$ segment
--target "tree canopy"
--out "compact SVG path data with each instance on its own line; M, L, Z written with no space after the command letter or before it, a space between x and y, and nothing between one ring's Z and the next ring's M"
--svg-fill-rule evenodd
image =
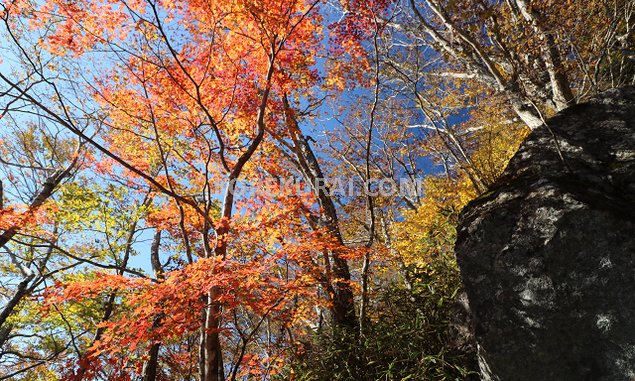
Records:
M343 380L470 379L475 368L474 348L455 320L461 285L452 251L460 209L495 183L523 138L551 115L608 89L635 83L635 3L631 0L539 1L522 0L209 0L0 0L0 380Z

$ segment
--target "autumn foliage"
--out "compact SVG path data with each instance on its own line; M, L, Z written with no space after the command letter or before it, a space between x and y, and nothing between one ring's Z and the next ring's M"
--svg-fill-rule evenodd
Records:
M556 1L228 0L46 0L7 0L1 2L0 127L0 296L0 377L19 380L354 380L471 378L475 355L468 338L456 338L452 331L453 303L462 289L452 251L460 209L495 183L524 137L550 115L603 90L633 82L635 67L632 58L634 4L628 1ZM381 182L405 180L415 185L408 194L374 192ZM361 193L337 194L337 178L349 180ZM407 332L418 332L411 343Z

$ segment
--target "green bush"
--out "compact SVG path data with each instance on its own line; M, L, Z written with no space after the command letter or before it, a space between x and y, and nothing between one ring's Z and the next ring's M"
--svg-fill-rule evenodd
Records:
M415 381L436 380L462 380L475 379L475 356L472 345L461 344L454 333L451 323L457 310L455 301L461 285L455 260L447 255L433 259L425 268L411 269L409 278L413 287L409 290L401 284L393 283L377 292L370 319L365 333L362 338L358 333L339 329L327 329L317 333L307 341L301 355L297 355L290 367L295 376L286 378L296 381L368 381L411 380Z

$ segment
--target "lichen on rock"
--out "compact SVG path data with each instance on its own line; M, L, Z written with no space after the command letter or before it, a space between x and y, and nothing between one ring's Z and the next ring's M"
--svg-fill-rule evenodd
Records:
M607 91L589 102L564 110L528 136L496 185L487 193L469 204L462 213L456 248L456 253L472 312L483 380L597 380L626 381L635 378L635 87Z

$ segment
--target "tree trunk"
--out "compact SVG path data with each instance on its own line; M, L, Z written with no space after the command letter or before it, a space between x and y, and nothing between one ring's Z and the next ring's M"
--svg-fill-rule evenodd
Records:
M73 167L72 165L67 168L68 169L56 171L54 175L46 179L40 191L32 199L27 212L25 216L22 220L23 223L27 223L28 221L39 208L43 205L45 201L51 197L55 189L67 175L68 176ZM7 244L19 230L22 227L15 225L10 227L1 234L0 235L0 249Z
M69 176L70 172L74 166L74 161L70 166L63 170L56 171L53 175L46 179L38 193L32 199L27 212L21 223L27 223L34 214L52 195L56 188L65 177ZM0 313L0 347L8 340L12 327L8 326L3 326L15 308L29 293L28 284L35 278L35 274L31 273L26 275L18 285L15 293ZM13 225L3 232L0 236L0 248L4 247L18 232L22 226L17 225ZM4 206L4 198L2 185L0 182L0 208Z
M7 304L0 313L0 348L8 338L11 331L11 326L4 326L7 319L12 313L17 305L21 302L23 298L27 296L28 292L28 286L30 282L35 278L35 274L29 274L18 284L17 289Z
M561 57L552 35L544 31L540 25L536 14L532 12L525 0L515 0L515 4L524 19L531 24L532 28L541 41L541 55L548 73L550 81L552 93L552 100L558 112L574 104L575 100L570 85L569 81L562 63Z
M301 131L285 97L285 109L287 121L294 147L294 153L301 167L301 171L305 180L312 186L316 194L322 212L318 220L318 224L327 230L329 234L337 240L339 246L344 247L343 240L339 228L339 222L335 205L330 196L330 189L326 186L324 176L319 163L306 138ZM331 311L334 324L355 329L357 324L353 292L351 286L351 278L350 271L347 261L341 257L341 250L333 250L330 254L334 279L333 284L332 307Z
M149 359L144 364L142 375L143 381L155 381L158 373L160 343L156 342L153 342L148 351ZM155 277L160 280L164 280L164 273L159 256L159 249L161 237L161 230L157 230L154 237L151 247L151 264ZM161 316L157 316L153 322L153 328L159 327L161 323Z
M507 92L507 97L513 110L524 123L532 130L536 129L544 124L544 122L535 106L521 97L518 90L511 90Z
M205 311L204 316L205 320L203 325L204 327L201 337L203 344L202 348L203 360L201 365L203 369L201 381L224 381L225 379L222 354L222 350L219 333L221 306L216 300L218 296L219 291L218 287L215 287L208 293L206 298L208 302Z
M150 346L149 353L149 358L144 365L143 370L143 381L155 381L157 376L158 366L158 357L159 353L160 345L159 343L155 343Z
M215 286L203 297L206 303L202 314L202 318L199 354L200 356L200 381L225 381L225 377L222 354L222 349L219 332L221 323L221 318L222 306L218 301L218 297L222 291L219 286ZM230 174L224 196L222 210L222 219L220 225L216 228L217 242L213 255L217 258L224 260L226 256L227 248L227 236L229 232L229 220L231 219L234 199L234 193L237 176Z
M265 130L265 116L274 70L274 64L276 53L275 49L271 52L266 79L266 85L263 91L256 120L257 132L255 137L230 170L226 167L229 173L227 187L225 191L222 208L220 225L216 229L217 243L214 253L215 258L225 261L227 248L227 240L234 201L234 192L237 180L246 164L256 151L263 139ZM220 332L222 306L217 299L222 290L219 286L215 286L203 297L207 300L202 316L201 334L199 351L200 359L200 381L225 381ZM206 255L212 255L208 251Z

